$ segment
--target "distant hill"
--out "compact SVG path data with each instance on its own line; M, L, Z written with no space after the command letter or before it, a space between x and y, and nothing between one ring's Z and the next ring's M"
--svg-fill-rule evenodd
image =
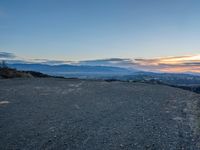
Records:
M143 72L139 72L135 75L129 75L121 77L121 79L125 80L142 81L140 80L146 81L155 80L159 82L166 83L164 84L177 85L183 86L188 85L200 85L200 76L196 75L189 74L177 73L161 73Z
M91 66L65 65L55 65L37 64L8 64L9 67L19 69L17 70L30 71L35 71L43 73L50 75L68 77L93 77L104 76L123 75L130 75L135 73L137 71L124 68L117 67L101 66Z

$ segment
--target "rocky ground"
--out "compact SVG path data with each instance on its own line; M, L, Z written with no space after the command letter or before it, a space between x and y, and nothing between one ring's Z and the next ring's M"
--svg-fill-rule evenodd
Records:
M154 85L142 83L92 81L72 79L38 78L28 78L26 79L0 79L0 149L5 150L15 149L34 150L38 149L81 150L116 150L120 149L131 150L135 149L148 150L183 150L196 150L200 149L199 140L199 115L198 113L200 105L200 95L180 89L161 85Z

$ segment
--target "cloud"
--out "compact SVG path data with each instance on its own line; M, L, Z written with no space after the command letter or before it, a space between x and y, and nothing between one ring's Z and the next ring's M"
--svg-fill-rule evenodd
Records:
M28 60L34 63L38 63L52 65L58 65L67 64L71 64L74 62L72 61L68 61L56 60L42 59L30 59L32 60Z
M7 58L12 59L16 57L13 53L1 52L0 53L0 58L5 58L6 59Z
M107 66L120 67L141 70L145 71L160 72L172 72L176 73L185 72L193 72L200 73L200 55L194 55L190 56L185 56L169 57L165 57L149 59L140 58L136 59L124 58L110 58L106 59L88 60L76 62L70 61L54 61L46 60L48 61L43 61L43 63L45 62L48 64L67 64L78 65L97 66Z
M81 65L97 66L110 66L123 67L127 67L125 68L131 67L135 64L133 60L131 59L115 58L111 58L109 59L90 60L82 61L75 63Z
M165 57L149 59L142 58L130 59L113 58L109 59L102 59L96 60L82 61L78 63L81 65L101 65L112 66L129 68L140 69L138 70L157 72L176 72L174 73L181 72L195 72L200 73L200 55L193 55L191 56L181 56Z
M200 73L200 55L194 55L190 56L185 56L169 57L165 57L153 59L135 59L139 68L141 68L145 70L155 71L168 72L195 72Z

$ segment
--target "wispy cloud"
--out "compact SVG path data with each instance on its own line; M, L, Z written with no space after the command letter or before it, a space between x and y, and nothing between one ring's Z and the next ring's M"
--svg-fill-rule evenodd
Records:
M194 55L190 56L185 56L169 57L165 57L153 59L135 59L135 60L140 68L149 69L153 71L171 72L196 72L200 73L200 55Z
M82 61L77 64L84 65L98 65L115 66L120 67L133 68L142 70L146 71L163 72L196 72L200 73L200 55L193 55L191 56L185 56L169 57L165 57L149 59L121 59L119 58L103 59L98 60Z
M68 61L56 60L42 59L29 59L30 62L37 63L45 64L52 65L58 65L67 64L71 64L75 62L71 61Z
M0 58L2 59L3 58L5 59L10 58L8 59L12 58L15 58L16 57L13 53L1 52L0 53Z
M23 58L16 55L12 53L4 52L0 52L0 61L2 60L6 60L7 63L12 63L10 64L17 63L37 63L41 64L56 65L67 64L71 64L75 62L71 61L67 61L57 60L41 59L33 59Z
M131 59L115 58L111 58L109 59L105 59L91 60L81 61L77 62L77 64L81 65L85 65L100 66L110 66L125 67L132 67L134 63L135 62Z

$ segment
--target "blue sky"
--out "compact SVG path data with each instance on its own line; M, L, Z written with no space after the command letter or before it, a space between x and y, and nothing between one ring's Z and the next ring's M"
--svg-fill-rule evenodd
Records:
M0 51L14 53L25 58L40 58L55 59L70 60L74 61L79 60L113 58L150 58L171 56L196 55L200 53L200 0L109 0L0 0Z

